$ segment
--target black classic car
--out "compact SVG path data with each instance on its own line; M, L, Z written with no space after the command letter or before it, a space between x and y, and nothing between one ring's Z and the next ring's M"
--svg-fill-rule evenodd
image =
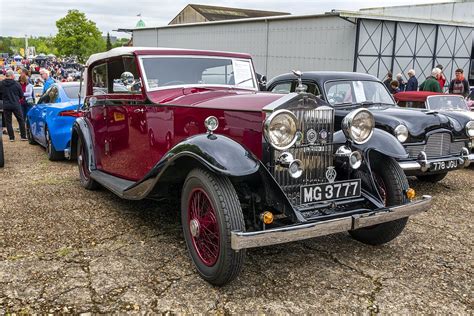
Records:
M367 244L378 245L391 241L403 231L409 216L428 210L431 204L431 197L427 196L417 199L395 158L405 156L405 150L393 135L375 128L373 115L365 109L355 109L347 114L342 123L335 123L333 107L311 94L302 92L283 95L259 92L251 58L248 54L174 49L124 47L91 56L86 66L86 96L82 113L73 126L71 155L77 158L81 185L90 190L104 187L122 198L131 200L173 198L182 221L183 233L190 256L199 274L211 284L223 285L236 278L243 266L246 248L272 245L346 231L355 239ZM131 76L134 89L115 91L114 85L119 79ZM133 117L137 116L149 130L146 134ZM117 126L122 126L128 132L119 134ZM336 124L342 124L342 130L335 132ZM150 130L154 138L150 141Z
M443 179L449 171L469 166L470 162L474 162L474 158L470 153L471 139L474 134L474 124L467 116L451 117L436 111L404 108L399 108L383 83L374 76L366 74L346 72L315 72L296 72L280 75L270 80L267 85L267 90L276 93L288 93L300 90L311 93L326 101L335 107L335 128L340 127L345 116L355 109L366 108L373 114L375 121L375 127L394 135L404 147L406 152L404 156L397 157L397 162L407 175L412 175L423 181L437 182Z

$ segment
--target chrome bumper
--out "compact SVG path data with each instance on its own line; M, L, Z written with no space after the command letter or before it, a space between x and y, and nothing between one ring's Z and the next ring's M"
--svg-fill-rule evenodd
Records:
M390 207L387 211L371 212L366 214L354 215L332 220L302 224L254 232L231 232L231 247L235 250L265 246L295 241L347 231L370 226L410 216L422 212L427 211L431 206L431 196L425 195L421 199L404 205Z
M468 167L472 163L474 163L474 154L470 154L466 152L466 153L461 156L453 158L431 159L426 159L426 155L424 158L413 161L406 161L398 162L399 166L405 171L414 171L419 170L423 172L428 171L432 163L441 162L449 160L458 160L458 168L454 168L456 169L464 167Z

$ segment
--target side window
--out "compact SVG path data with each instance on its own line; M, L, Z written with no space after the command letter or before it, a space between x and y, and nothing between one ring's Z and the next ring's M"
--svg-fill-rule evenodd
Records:
M320 92L317 85L313 83L310 83L306 82L308 83L303 83L303 85L306 89L306 92L310 93L316 96L319 96L320 94Z
M108 75L108 79L109 93L141 93L141 81L139 77L135 61L135 57L129 56L124 56L124 57L117 59L108 62L108 67L107 71Z
M98 65L93 68L91 72L92 88L93 89L92 94L95 95L100 95L107 94L107 68L105 62L104 64Z
M60 102L59 97L59 92L57 86L52 86L49 92L49 96L50 100L49 103L53 103Z
M291 92L291 82L283 82L276 84L272 89L271 87L271 92L277 93L280 94L287 94Z
M44 92L46 93L43 93L43 94L39 99L37 103L38 104L50 103L50 92L52 89L52 87L49 88L49 89Z

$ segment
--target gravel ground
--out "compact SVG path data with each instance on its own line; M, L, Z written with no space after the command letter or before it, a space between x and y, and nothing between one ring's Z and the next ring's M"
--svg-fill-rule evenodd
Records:
M223 288L212 287L197 275L188 257L176 209L153 201L134 202L122 200L105 190L90 192L80 187L76 165L70 162L49 162L42 148L18 141L14 143L5 143L6 165L0 172L0 218L0 313L13 312L101 312L124 311L241 313L251 312L268 313L451 313L472 314L474 310L473 291L474 189L472 168L454 172L439 184L422 184L410 181L419 194L434 195L434 205L430 212L410 219L408 226L399 238L382 247L371 247L354 241L345 233L278 246L249 250L245 267L238 280Z

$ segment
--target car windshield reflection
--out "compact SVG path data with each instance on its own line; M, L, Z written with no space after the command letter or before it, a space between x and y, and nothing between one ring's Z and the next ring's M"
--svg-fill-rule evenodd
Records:
M230 58L202 57L198 56L188 57L154 57L142 57L141 61L144 71L144 77L148 90L156 90L162 88L175 86L198 85L206 85L229 86L255 90L257 85L252 66L250 60Z
M332 105L341 106L360 104L364 106L378 105L379 104L396 106L395 105L394 101L385 87L382 83L374 81L353 81L346 80L342 81L330 81L325 83L325 90L328 102Z
M464 98L462 96L450 95L440 95L438 96L431 96L427 98L428 109L433 110L456 110L469 111L469 109Z

